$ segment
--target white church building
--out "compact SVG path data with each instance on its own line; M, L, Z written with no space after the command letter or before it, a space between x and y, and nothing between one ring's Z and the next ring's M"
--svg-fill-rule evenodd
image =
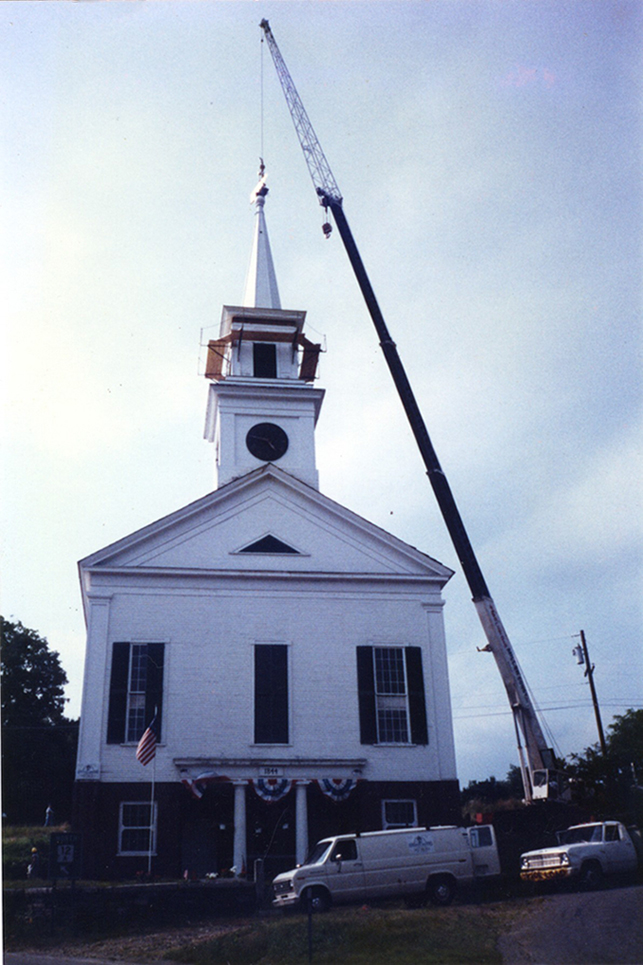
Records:
M304 334L305 312L281 309L264 214L265 180L257 186L255 232L243 306L223 307L219 339L209 342L206 376L209 381L205 436L214 444L216 488L209 494L84 559L79 563L87 642L77 768L74 827L83 833L85 878L128 878L147 869L151 849L153 875L200 877L210 873L250 874L255 860L262 857L269 875L302 860L311 844L330 833L458 822L459 808L441 592L453 571L320 493L313 436L325 393L314 384L319 350ZM155 758L145 767L136 758L137 742L154 717L158 733Z

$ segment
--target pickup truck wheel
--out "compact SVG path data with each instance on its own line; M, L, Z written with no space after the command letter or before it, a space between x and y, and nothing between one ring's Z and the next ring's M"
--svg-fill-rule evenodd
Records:
M302 911L307 913L310 901L313 913L323 913L329 910L330 904L330 897L324 888L319 888L307 889L302 893L300 900Z
M449 905L453 900L455 893L455 881L449 877L446 876L442 877L437 877L429 880L427 889L431 902L436 905L445 906Z
M582 864L579 881L582 887L588 890L593 890L599 888L603 881L603 873L601 865L598 861L589 861Z

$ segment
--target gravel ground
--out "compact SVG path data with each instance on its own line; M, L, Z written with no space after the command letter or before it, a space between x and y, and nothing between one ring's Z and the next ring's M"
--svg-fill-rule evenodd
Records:
M145 934L124 938L117 938L85 943L75 942L62 943L45 955L38 954L34 950L5 954L5 965L53 965L57 962L73 959L76 965L89 961L94 965L100 962L113 962L144 963L159 962L166 952L183 944L204 941L230 931L243 927L245 921L236 918L234 924L220 924L195 925L167 930L158 930Z

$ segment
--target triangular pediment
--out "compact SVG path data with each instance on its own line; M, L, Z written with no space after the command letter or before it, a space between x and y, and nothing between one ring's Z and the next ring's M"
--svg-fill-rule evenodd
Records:
M205 573L282 572L314 576L329 575L425 578L442 585L453 575L451 570L276 467L269 465L248 474L84 559L80 564L81 570L129 570L173 574Z

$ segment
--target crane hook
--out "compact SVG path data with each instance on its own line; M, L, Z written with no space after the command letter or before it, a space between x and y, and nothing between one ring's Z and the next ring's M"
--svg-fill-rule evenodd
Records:
M328 240L332 232L333 228L332 224L330 222L326 221L322 226L323 233Z

